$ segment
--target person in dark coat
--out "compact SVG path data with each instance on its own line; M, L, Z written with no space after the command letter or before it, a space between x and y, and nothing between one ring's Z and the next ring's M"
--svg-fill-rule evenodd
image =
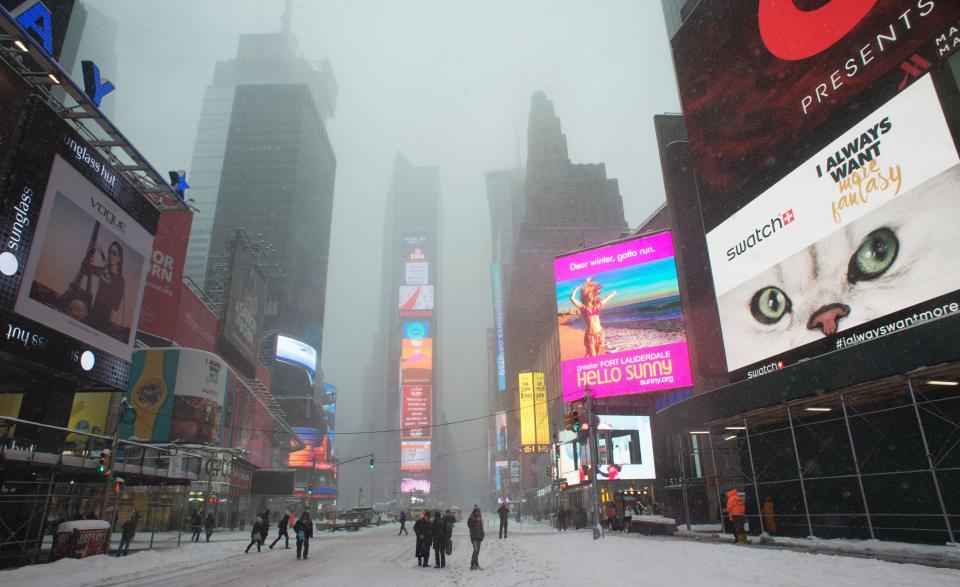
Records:
M566 509L561 507L558 512L558 531L567 531L567 513Z
M500 508L496 511L499 515L500 524L499 529L499 538L506 538L507 536L509 509L506 504L502 504Z
M249 552L250 548L255 544L259 553L261 550L261 528L263 523L261 518L257 517L252 527L251 532L251 540L246 548L245 553Z
M446 525L439 510L434 513L434 519L432 523L431 535L435 556L435 568L441 568L445 567L445 553L447 536L446 531Z
M128 553L130 543L135 535L139 517L138 511L134 511L130 517L121 527L122 532L120 542L117 551L117 556L126 556Z
M203 519L199 511L196 511L192 519L192 542L199 542L200 537L203 526Z
M409 534L406 528L406 519L407 519L405 510L404 512L402 509L399 515L400 529L398 536L405 533L408 535Z
M456 522L456 518L450 510L446 510L443 519L445 524L446 540L446 554L448 555L452 554L452 543L453 527Z
M313 536L313 524L308 511L304 511L301 516L294 525L294 529L296 536L296 542L297 560L301 559L301 553L304 560L308 558L309 546L309 541Z
M278 523L278 535L269 548L273 549L276 544L281 538L285 538L285 549L289 549L289 537L288 530L291 512L288 510L281 517Z
M204 521L203 527L205 532L206 542L209 542L215 527L215 521L214 517L212 513L208 513Z
M418 560L418 566L426 567L429 563L429 552L431 541L431 535L432 527L429 518L428 512L424 511L421 517L415 522L413 527L416 538L416 548L415 553Z
M475 506L469 517L467 524L469 531L470 538L473 549L472 553L470 570L482 570L478 560L481 544L485 534L484 531L482 517L479 508Z
M261 540L260 538L261 545L265 545L267 537L269 533L270 519L270 513L269 509L265 509L261 517L262 521L261 530Z

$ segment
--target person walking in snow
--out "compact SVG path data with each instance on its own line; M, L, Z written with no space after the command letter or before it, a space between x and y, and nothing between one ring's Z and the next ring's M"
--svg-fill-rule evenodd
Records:
M447 557L452 554L453 542L452 544L453 527L456 522L456 518L450 510L446 510L443 518L445 526L446 542L446 547L445 549Z
M301 553L304 560L308 558L309 548L309 541L313 536L313 524L308 511L304 511L299 519L294 525L294 529L296 536L296 542L297 560L301 559Z
M405 533L408 535L409 534L406 528L406 512L402 509L399 515L400 531L397 536L399 536Z
M288 529L290 522L291 511L287 510L278 522L278 534L276 538L268 548L272 550L276 544L281 538L285 538L285 549L289 549L289 538Z
M194 515L192 519L192 542L199 542L200 537L203 526L203 520L202 516L198 510Z
M482 570L479 564L479 555L481 544L485 534L484 531L482 517L479 508L475 506L469 517L467 524L469 531L470 538L473 550L472 551L470 570Z
M502 539L507 537L508 519L509 514L509 510L508 506L504 502L497 511L499 515L500 524L499 529L499 538Z
M265 545L267 537L269 533L270 519L270 513L269 509L265 509L261 517L262 521L261 528L261 537L260 539L261 545Z
M441 568L445 567L446 531L446 526L441 513L438 509L434 515L434 519L432 523L431 532L431 537L435 555L435 568Z
M209 542L215 527L215 521L214 517L212 513L208 513L203 525L204 527L206 542Z
M413 527L416 538L416 548L415 553L418 560L418 566L428 567L429 563L429 552L431 541L431 535L432 527L429 518L428 512L424 511L421 517L415 522Z
M261 518L257 517L251 529L251 540L246 548L245 553L248 553L251 547L256 544L258 553L261 551L261 527L263 523Z
M737 489L731 488L727 493L727 500L726 507L728 516L733 526L735 537L735 543L740 544L747 544L746 535L744 529L745 507L745 501L740 495Z
M130 544L135 535L139 517L138 511L134 511L130 517L121 527L122 532L120 542L117 549L116 554L118 557L122 555L125 556L128 554Z

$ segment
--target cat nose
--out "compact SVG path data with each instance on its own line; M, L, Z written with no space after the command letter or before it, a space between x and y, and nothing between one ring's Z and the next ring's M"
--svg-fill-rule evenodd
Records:
M844 304L834 303L822 307L813 313L807 324L807 329L821 329L824 335L832 335L838 330L837 326L840 319L847 316L850 312L850 307Z

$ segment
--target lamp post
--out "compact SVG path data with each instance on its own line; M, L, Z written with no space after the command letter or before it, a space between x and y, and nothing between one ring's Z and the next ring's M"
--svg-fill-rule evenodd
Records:
M601 507L599 493L599 465L598 442L596 428L594 424L592 400L589 386L585 386L585 400L589 425L588 432L591 453L592 471L593 496L595 505L595 522L593 530L593 537L595 540L604 536L600 522L601 516Z

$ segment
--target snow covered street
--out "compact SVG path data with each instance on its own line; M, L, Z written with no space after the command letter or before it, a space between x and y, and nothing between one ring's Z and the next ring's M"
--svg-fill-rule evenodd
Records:
M839 556L816 555L780 550L615 534L594 542L588 530L559 534L544 525L527 524L522 528L512 524L510 538L498 541L495 528L488 526L480 557L482 571L469 571L470 547L464 522L454 529L454 550L445 569L416 567L413 535L397 537L398 525L364 529L357 533L319 533L311 543L310 560L296 561L293 548L243 552L249 539L241 532L215 534L215 542L188 544L178 549L144 551L122 558L98 556L0 572L0 584L8 587L34 585L243 586L345 585L354 587L378 585L582 585L593 579L604 585L664 584L725 586L762 585L791 586L822 584L841 586L923 586L960 584L960 571Z

